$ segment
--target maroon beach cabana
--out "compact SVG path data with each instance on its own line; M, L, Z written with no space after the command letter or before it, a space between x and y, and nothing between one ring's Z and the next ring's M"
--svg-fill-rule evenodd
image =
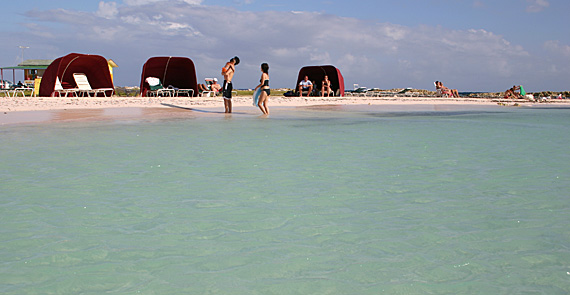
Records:
M81 73L85 74L92 89L98 89L103 88L114 89L114 87L107 60L103 57L98 55L91 55L85 54L71 53L67 55L56 59L49 65L44 74L41 81L39 95L45 97L54 95L56 79L58 77L64 89L72 89L77 87L73 74L76 73ZM108 96L114 93L107 93ZM107 92L115 92L111 90Z
M191 59L184 57L152 57L143 65L140 86L142 96L145 97L150 89L150 85L144 81L149 77L154 77L159 78L164 87L172 86L181 89L193 89L193 93L194 97L198 94L198 90L196 74L194 63Z
M331 87L335 94L335 96L344 96L345 92L344 80L342 75L339 69L334 66L330 65L322 65L320 66L306 66L300 69L295 87L294 89L298 89L299 83L303 80L305 76L308 76L310 80L314 83L317 90L320 91L322 83L326 74L331 82Z

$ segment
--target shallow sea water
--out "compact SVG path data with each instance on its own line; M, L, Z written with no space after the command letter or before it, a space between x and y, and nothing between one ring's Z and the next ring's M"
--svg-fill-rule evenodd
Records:
M247 114L202 116L150 121L139 119L98 122L78 122L0 127L0 197L0 294L489 294L570 294L570 180L570 109L540 109L485 107L466 109L387 111L377 107L322 107L275 111L268 120Z

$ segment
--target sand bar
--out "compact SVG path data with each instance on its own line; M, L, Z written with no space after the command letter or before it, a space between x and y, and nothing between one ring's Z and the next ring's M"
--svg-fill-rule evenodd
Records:
M64 98L42 97L0 97L0 125L72 121L113 120L122 119L126 120L143 118L149 120L168 118L187 118L191 116L218 116L223 113L223 102L221 97L194 97L190 98L178 97L119 97L115 96L107 98ZM415 109L419 105L429 106L436 105L489 106L501 105L506 106L528 106L545 105L557 107L570 107L570 102L563 100L553 100L549 103L534 103L526 101L498 101L493 99L477 98L445 98L423 97L384 97L380 98L362 97L305 98L293 97L270 97L268 104L269 108L285 108L343 106L365 106L370 105L377 106L407 108ZM258 115L261 111L252 105L251 97L242 97L233 98L234 113L239 114Z

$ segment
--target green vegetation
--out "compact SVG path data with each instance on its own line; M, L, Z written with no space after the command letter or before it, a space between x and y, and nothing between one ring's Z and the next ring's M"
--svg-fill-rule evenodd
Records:
M24 92L25 96L29 97L33 95L32 94L33 90L25 90ZM5 92L1 92L0 95L0 97L3 97L12 96L12 90L10 90L10 94L9 95ZM22 92L20 91L18 91L17 96L21 97L22 96Z
M115 95L121 97L135 97L139 95L140 94L140 90L139 87L115 87Z
M135 97L140 95L140 91L139 87L115 87L115 96L122 97ZM540 92L527 93L534 95L535 98L544 97L548 97L555 98L561 94L563 98L570 98L570 91L555 92L553 91L542 91ZM467 95L463 95L463 97L476 98L498 98L503 96L505 92L487 92L485 93L472 93ZM423 89L412 89L407 92L413 93L417 93L421 96L435 96L437 92ZM281 96L291 89L271 89L271 95L275 97ZM253 96L253 90L237 90L237 96ZM397 88L393 89L386 89L388 90L375 89L373 90L380 91L392 92L396 93L402 91L402 88ZM5 92L0 92L0 97L13 96L11 91L9 95ZM33 90L25 90L24 92L27 97L31 96ZM21 91L16 94L21 97Z

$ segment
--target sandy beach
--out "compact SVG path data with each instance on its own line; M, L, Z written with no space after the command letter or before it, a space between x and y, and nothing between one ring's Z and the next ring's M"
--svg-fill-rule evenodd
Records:
M0 125L51 122L103 120L122 118L126 119L143 117L148 120L164 118L175 118L179 117L216 115L223 114L223 102L221 97L193 97L189 98L181 97L122 97L115 96L106 98L102 97L92 98L14 97L1 97L0 102ZM536 103L525 101L500 100L487 98L446 98L424 97L337 97L329 98L309 97L270 97L268 107L290 107L290 108L334 105L339 106L362 105L410 107L421 105L430 105L497 106L527 106L542 105L565 107L570 106L570 102L563 100L552 100L547 103ZM232 99L235 113L257 114L260 110L252 105L251 97L238 96Z

